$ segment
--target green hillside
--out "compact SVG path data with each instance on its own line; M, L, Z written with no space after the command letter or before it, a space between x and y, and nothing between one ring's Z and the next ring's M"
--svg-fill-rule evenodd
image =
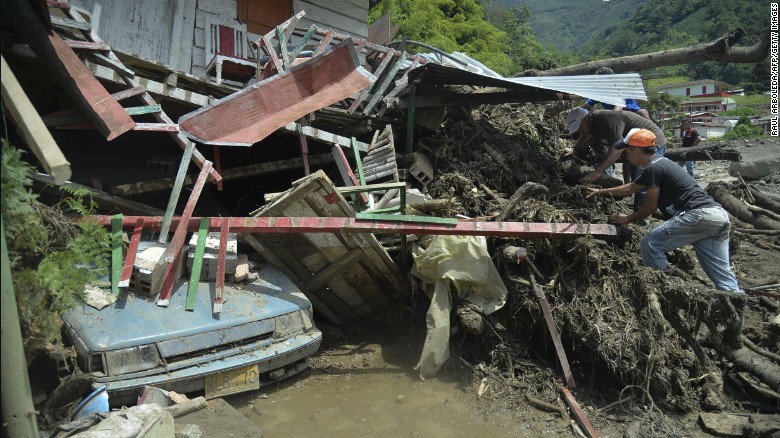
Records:
M757 43L763 30L769 28L769 3L764 0L521 0L494 0L506 8L527 4L532 12L530 24L540 42L551 45L562 51L575 51L581 61L639 54L711 41L741 26L748 34L737 44L744 47ZM660 68L656 71L672 76L682 76L692 79L714 79L755 91L768 89L768 60L758 64L732 64L709 62Z
M576 51L589 40L591 36L605 28L621 22L631 15L634 10L649 0L496 0L497 4L509 8L523 4L527 4L532 12L530 26L542 44L553 46L560 51Z

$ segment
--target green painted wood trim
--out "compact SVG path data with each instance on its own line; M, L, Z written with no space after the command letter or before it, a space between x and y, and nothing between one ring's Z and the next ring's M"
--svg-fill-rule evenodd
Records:
M369 212L358 212L355 217L358 219L373 220L400 222L431 223L435 224L452 225L457 224L457 218L445 218L424 216L406 215L376 214Z
M131 116L135 115L139 115L157 113L161 113L161 105L157 104L155 105L151 105L135 107L129 107L125 108L126 112Z
M355 137L351 137L351 149L353 150L356 162L356 167L358 172L358 176L359 182L361 186L365 186L366 184L364 173L362 165L362 161L360 157L359 152L357 145L357 141Z
M199 285L203 259L205 248L206 236L207 238L210 217L202 217L199 226L196 248L193 260L192 270L189 283L188 288L185 310L191 311L194 310Z
M113 215L111 221L112 225L111 242L112 253L111 264L111 287L112 293L117 294L119 293L119 285L122 269L122 246L122 226L123 214Z

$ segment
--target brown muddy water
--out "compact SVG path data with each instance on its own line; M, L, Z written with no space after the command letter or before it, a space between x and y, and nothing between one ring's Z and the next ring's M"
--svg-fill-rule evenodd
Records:
M425 334L423 326L393 330L389 333L380 329L348 336L346 340L327 340L312 360L312 369L277 385L263 388L256 392L235 395L225 399L264 431L264 438L316 437L326 438L362 436L381 437L514 437L570 434L567 423L551 414L540 412L532 422L520 420L514 410L495 407L487 398L489 391L477 398L477 385L472 382L471 374L456 366L445 365L436 378L422 381L414 368L418 360Z

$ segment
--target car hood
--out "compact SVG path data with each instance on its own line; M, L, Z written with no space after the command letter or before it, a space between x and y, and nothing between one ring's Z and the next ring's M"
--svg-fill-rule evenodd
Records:
M156 297L148 297L138 294L122 292L115 303L101 310L82 304L68 311L63 317L91 352L107 351L182 338L183 343L189 337L210 332L227 333L226 329L238 326L250 327L254 335L261 335L256 331L273 332L275 327L275 317L311 307L310 303L300 290L282 273L271 266L266 266L259 273L259 279L251 283L238 285L225 285L223 297L225 301L220 314L212 314L212 304L216 287L214 282L200 282L194 311L185 311L188 282L182 279L176 282L168 308L156 306Z

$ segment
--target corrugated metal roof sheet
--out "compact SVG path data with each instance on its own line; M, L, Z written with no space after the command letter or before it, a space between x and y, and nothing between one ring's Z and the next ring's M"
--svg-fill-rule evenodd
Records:
M623 105L625 97L641 100L648 100L641 77L638 73L605 75L559 76L523 77L503 78L489 76L465 70L433 63L428 63L409 72L410 79L419 79L422 83L437 84L462 85L490 87L496 87L534 92L540 89L556 91L593 99L605 103L615 105Z

